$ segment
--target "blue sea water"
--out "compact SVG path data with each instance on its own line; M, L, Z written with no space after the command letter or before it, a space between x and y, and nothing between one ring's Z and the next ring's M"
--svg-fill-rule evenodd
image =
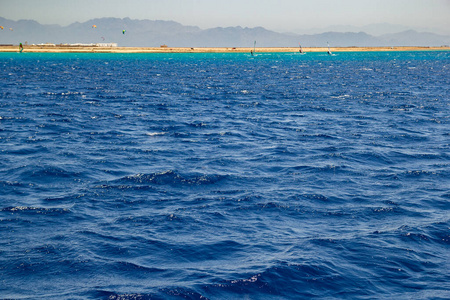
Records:
M366 299L383 298L406 299L449 299L450 291L450 52L390 52L338 53L332 56L321 53L259 53L253 57L247 54L62 54L0 53L0 299Z

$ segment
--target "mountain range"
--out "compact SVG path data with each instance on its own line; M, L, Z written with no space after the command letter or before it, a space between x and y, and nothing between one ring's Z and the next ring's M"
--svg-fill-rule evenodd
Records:
M0 44L18 44L19 42L31 44L52 43L56 44L77 43L116 43L120 46L149 47L158 47L163 44L172 47L253 47L254 41L257 41L257 47L295 47L300 43L305 47L324 47L328 43L333 47L344 47L399 46L441 46L450 44L450 36L443 35L427 32L420 32L409 30L375 36L364 32L343 32L331 31L314 34L279 33L260 27L251 28L238 26L234 27L202 29L195 26L186 26L173 21L147 20L135 20L128 18L104 18L94 19L81 23L77 22L67 26L53 25L44 25L32 20L25 20L13 21L0 17L0 24L3 28L0 32Z

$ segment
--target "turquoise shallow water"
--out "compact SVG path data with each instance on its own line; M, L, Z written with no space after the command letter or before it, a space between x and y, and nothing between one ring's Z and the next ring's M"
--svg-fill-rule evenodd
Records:
M450 52L370 52L366 53L338 53L332 57L321 53L258 53L253 58L248 54L62 54L0 53L0 298L51 299L278 299L337 298L362 299L385 298L449 298L450 125L449 120Z

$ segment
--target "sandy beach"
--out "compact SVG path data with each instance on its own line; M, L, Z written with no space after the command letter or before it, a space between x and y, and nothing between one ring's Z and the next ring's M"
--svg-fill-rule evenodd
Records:
M254 48L236 47L219 47L215 48L209 47L190 48L186 47L110 47L88 46L49 45L24 45L23 52L60 53L234 53L250 53ZM334 47L330 48L332 52L350 52L373 51L449 51L450 47L445 47L440 47ZM289 52L299 52L299 47L257 47L255 52L269 53L280 52L278 53ZM19 45L0 45L0 52L19 52ZM327 52L328 48L324 47L304 47L303 52Z

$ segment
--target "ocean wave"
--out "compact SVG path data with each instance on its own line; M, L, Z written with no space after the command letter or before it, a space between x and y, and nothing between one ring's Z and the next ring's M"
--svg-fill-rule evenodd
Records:
M120 182L121 183L145 184L164 185L181 185L196 186L211 185L216 184L225 179L229 176L223 175L212 175L200 174L182 175L172 170L167 171L149 174L139 174L127 176L114 181L112 182L116 183Z
M59 215L64 214L71 213L71 210L67 208L50 208L40 207L20 206L16 206L14 207L6 207L1 209L2 212L23 213L43 214L44 215Z
M341 53L331 59L327 54L262 54L251 60L249 53L163 54L102 54L0 53L0 63L6 80L0 80L0 258L1 298L58 299L188 299L404 298L445 298L448 294L449 199L448 110L448 54L444 51Z
M65 169L65 168L53 166L27 165L8 170L9 177L14 178L19 182L42 183L47 183L54 182L60 180L72 180L80 177L82 174L75 171L70 171Z
M228 280L221 283L208 286L203 288L207 293L207 295L218 295L220 299L229 298L240 298L249 295L256 298L275 299L281 297L289 298L294 295L299 298L310 298L324 296L330 296L340 294L345 294L345 290L351 290L352 286L358 284L347 284L337 289L340 283L347 282L344 277L332 269L323 265L306 264L296 264L283 262L268 268L262 272L240 279ZM288 279L283 282L283 278Z

